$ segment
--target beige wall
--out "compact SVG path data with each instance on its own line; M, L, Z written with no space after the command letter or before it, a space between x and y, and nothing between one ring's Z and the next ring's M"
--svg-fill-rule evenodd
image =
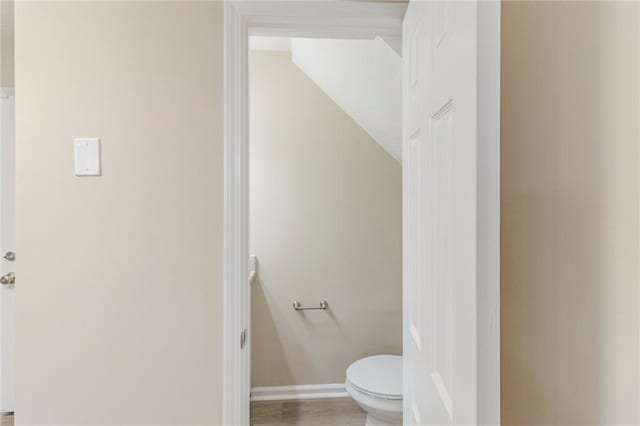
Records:
M368 355L401 352L401 207L401 165L390 156L293 64L287 52L252 52L250 60L251 132L250 136L251 212L250 216L251 252L258 256L258 275L252 286L252 381L254 386L269 386L344 382L346 369L351 362ZM305 304L318 304L321 299L327 299L330 311L295 312L291 305L295 299Z
M16 6L17 210L17 401L17 424L219 424L221 420L222 364L222 74L222 4L217 2L21 2ZM73 171L73 137L94 136L102 138L103 177L76 178Z
M222 80L222 11L219 3L20 2L17 8L17 138L18 366L18 424L218 424L221 418ZM636 423L638 394L637 260L638 256L637 6L629 3L505 3L503 9L503 270L503 423ZM72 137L95 136L103 138L103 177L79 179L73 176ZM364 298L374 286L348 300L333 300L327 290L309 297L311 302L326 296L333 309L347 313L346 304ZM345 339L370 339L377 330L366 316L369 306L363 303L353 311L367 327L364 335L345 335ZM336 326L308 314L308 330L320 337ZM300 346L300 352L323 346ZM396 316L394 303L386 314Z
M638 93L638 4L603 2L504 2L502 20L502 408L503 424L637 424L638 420Z

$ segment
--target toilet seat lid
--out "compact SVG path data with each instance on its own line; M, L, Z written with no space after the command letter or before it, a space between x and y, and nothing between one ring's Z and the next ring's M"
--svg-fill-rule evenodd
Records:
M378 355L364 358L355 362L348 368L346 373L347 379L353 386L367 393L390 399L398 399L402 398L402 356L394 355Z

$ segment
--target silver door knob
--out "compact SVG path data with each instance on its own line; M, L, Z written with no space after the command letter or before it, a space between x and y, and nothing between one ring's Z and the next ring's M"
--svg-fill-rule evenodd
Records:
M0 277L0 284L5 285L15 284L15 275L12 271L11 273L8 273Z
M15 259L15 253L11 251L9 251L4 255L4 259L8 261L14 261Z

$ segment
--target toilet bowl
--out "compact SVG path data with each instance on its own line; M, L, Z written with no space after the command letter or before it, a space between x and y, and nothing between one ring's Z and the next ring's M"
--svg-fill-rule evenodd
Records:
M367 413L366 426L389 426L402 424L402 357L395 355L378 355L361 359L355 362L347 369L345 386L347 391L356 403Z

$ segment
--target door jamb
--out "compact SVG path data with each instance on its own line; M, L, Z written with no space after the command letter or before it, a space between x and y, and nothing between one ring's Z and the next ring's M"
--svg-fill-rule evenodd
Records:
M317 2L281 1L272 2L224 1L224 223L223 298L224 310L223 365L224 369L223 390L223 425L247 425L249 420L249 354L244 354L240 346L240 335L248 326L248 209L249 205L248 194L248 41L249 35L370 39L379 36L402 36L402 21L407 4L374 1L350 2L322 1Z
M500 400L501 396L500 333L501 304L500 291L500 188L501 175L500 160L501 56L501 1L478 1L477 6L477 131L477 202L476 266L477 289L476 302L478 355L477 364L477 380L478 386L477 419L478 425L495 425L501 422Z

